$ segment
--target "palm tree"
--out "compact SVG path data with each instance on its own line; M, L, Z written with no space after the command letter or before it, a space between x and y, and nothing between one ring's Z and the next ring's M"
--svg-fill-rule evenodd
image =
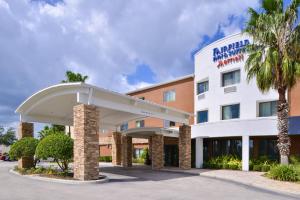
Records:
M65 77L66 75L66 80L63 80L62 83L75 82L82 82L84 83L88 78L89 77L85 75L84 77L83 75L79 73L75 73L71 71L66 71Z
M62 83L75 82L82 82L84 83L88 78L88 76L87 75L83 75L79 73L75 73L71 71L66 71L65 77L66 75L66 80L63 80ZM60 125L52 125L57 127L56 128L60 129L64 129L65 131L65 127ZM70 137L71 133L71 128L69 125L68 130L68 134Z
M283 4L283 0L262 0L260 10L256 12L253 8L249 8L250 18L246 26L245 32L253 38L253 43L248 46L249 56L246 62L245 68L247 72L247 77L248 81L255 78L259 89L263 92L268 92L271 88L276 90L279 95L277 110L278 124L278 144L277 144L280 154L280 160L282 164L288 164L288 158L290 151L290 139L288 135L288 119L289 105L287 99L287 93L295 84L300 75L300 26L298 20L298 9L300 4L300 0L293 0L286 8Z

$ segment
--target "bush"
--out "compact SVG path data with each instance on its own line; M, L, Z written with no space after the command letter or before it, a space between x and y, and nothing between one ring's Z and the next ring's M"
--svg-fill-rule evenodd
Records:
M234 156L230 156L231 155L227 156L221 156L213 158L212 158L208 161L203 164L204 169L205 168L218 169L229 169L236 170L241 169L242 164L240 159Z
M299 175L295 169L292 165L274 165L270 170L267 175L269 177L276 180L285 181L299 181L300 179Z
M291 164L298 165L300 165L300 156L292 155L291 157L290 155L290 160Z
M138 163L143 164L145 163L145 160L142 158L134 158L132 162L134 163Z
M261 171L262 169L262 165L260 164L256 164L254 165L253 166L253 171Z
M149 149L148 148L144 148L143 151L142 156L141 154L141 159L145 160L144 161L145 166L146 165L150 165L151 164L151 160L149 154Z
M22 157L34 157L37 146L39 142L40 141L32 137L25 137L19 140L11 146L9 153L10 158L14 160L15 159L19 159ZM36 161L35 159L34 166L36 165Z
M73 141L69 136L62 134L52 134L47 136L42 140L40 141L36 149L36 156L41 159L44 159L53 158L54 160L58 165L61 169L63 171L67 171L69 162L71 162L73 154Z
M99 161L102 162L112 162L112 156L100 156Z

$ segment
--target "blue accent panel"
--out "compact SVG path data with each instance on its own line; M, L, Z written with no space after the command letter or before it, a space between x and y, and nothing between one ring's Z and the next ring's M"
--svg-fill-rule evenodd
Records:
M296 116L292 117L289 117L289 134L296 135L300 135L300 116Z

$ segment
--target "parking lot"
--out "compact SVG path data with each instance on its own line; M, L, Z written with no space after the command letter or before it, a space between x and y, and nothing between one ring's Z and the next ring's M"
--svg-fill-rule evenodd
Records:
M7 200L35 200L39 199L48 200L60 199L67 200L81 199L85 200L94 199L166 199L203 199L207 200L212 199L241 199L245 200L262 199L270 199L274 200L285 199L297 199L296 197L257 189L247 186L239 185L234 183L208 178L180 173L153 171L147 168L140 167L136 167L129 169L124 169L120 167L113 167L109 165L104 165L100 166L101 173L107 175L110 179L109 183L85 185L72 185L35 180L9 173L9 170L17 163L13 162L0 162L0 184L1 188L0 199Z

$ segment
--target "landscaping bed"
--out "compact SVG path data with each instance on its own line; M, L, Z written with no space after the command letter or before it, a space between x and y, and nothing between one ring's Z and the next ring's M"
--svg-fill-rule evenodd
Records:
M71 172L64 172L60 170L52 168L52 167L47 168L43 167L39 167L35 168L25 169L21 168L21 169L16 166L14 169L14 171L15 171L22 175L35 175L43 177L54 178L72 180L77 180L73 178L73 173Z
M290 156L290 165L281 165L276 161L267 159L266 157L261 157L258 159L251 159L249 163L249 170L252 171L267 172L263 175L272 179L281 181L300 182L300 157L294 156ZM242 170L242 163L241 159L235 156L220 156L218 157L212 158L206 162L204 162L203 167L207 169L221 169Z

